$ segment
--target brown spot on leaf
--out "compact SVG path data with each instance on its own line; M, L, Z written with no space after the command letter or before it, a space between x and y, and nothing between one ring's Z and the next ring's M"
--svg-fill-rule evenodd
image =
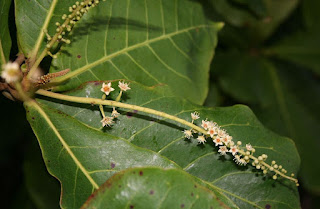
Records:
M143 176L143 171L140 171L139 174L141 176Z
M115 165L114 163L111 163L111 167L112 169L116 166Z
M135 207L132 205L130 205L130 209L133 209Z
M111 182L106 182L106 187L109 188L113 185L112 184Z
M77 55L77 58L80 59L81 57L81 55Z
M265 204L265 209L270 209L271 207L270 203L269 205L268 203L266 206Z
M180 207L183 208L186 206L183 204L181 204Z
M128 118L130 118L134 115L133 114L132 112L127 112L127 114L126 114Z
M154 194L154 191L152 190L150 190L149 194L152 195Z

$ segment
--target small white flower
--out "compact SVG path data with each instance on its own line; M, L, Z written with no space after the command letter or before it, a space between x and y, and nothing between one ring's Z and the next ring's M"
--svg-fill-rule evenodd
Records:
M231 142L232 138L232 136L229 136L227 133L224 138L222 138L223 143L226 145L227 145Z
M121 113L117 112L116 108L115 110L114 108L111 114L112 117L117 118L120 114Z
M103 128L105 126L109 127L107 126L112 127L110 126L114 123L113 119L115 118L111 117L105 116L107 117L104 117L101 121Z
M252 145L250 144L246 144L246 149L249 151L253 150L252 149Z
M111 82L107 83L108 84L103 83L102 86L101 91L105 93L107 95L109 95L111 91L114 91L115 89L111 87Z
M242 158L240 157L242 156L236 155L235 154L234 161L239 165L245 165L248 163Z
M19 67L19 65L15 62L8 62L7 64L3 64L2 66L3 70L1 74L1 77L8 83L14 82L18 81L21 77L21 73Z
M191 113L191 116L192 120L196 120L200 118L199 115L201 115L197 112L193 112L195 113Z
M199 135L197 139L200 145L202 143L203 145L205 141L206 143L205 137L203 135Z
M216 122L211 121L209 122L208 123L209 128L219 128Z
M206 120L202 120L202 125L201 125L206 131L209 127L209 124L210 122Z
M185 138L188 138L189 139L193 136L191 130L184 130L183 133L185 134Z
M228 150L226 146L220 146L218 152L222 155L226 155L226 152L228 152Z
M213 138L215 134L216 136L217 132L215 127L210 127L207 133L208 134L209 134L211 138Z
M119 81L119 83L118 87L119 87L121 91L126 91L131 89L128 85L130 84Z
M223 145L222 141L220 137L216 137L213 141L215 144L215 146L222 145Z
M223 138L227 135L226 134L225 130L221 129L219 129L218 132L218 136L222 138Z
M238 150L237 146L231 146L229 152L232 153L233 157L238 151Z

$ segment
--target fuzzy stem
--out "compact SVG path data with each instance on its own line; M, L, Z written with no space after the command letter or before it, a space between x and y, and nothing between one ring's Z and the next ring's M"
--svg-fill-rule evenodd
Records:
M16 82L14 85L19 94L19 97L20 95L22 101L28 101L32 99L26 94L26 93L23 89L21 84L20 82Z
M29 80L32 76L32 75L39 65L40 63L43 59L48 53L51 48L55 43L58 39L59 35L61 35L63 31L63 29L59 29L61 30L55 34L40 55L32 66L29 73L28 74L28 78ZM86 0L83 5L79 5L71 14L71 17L67 17L64 22L63 24L67 26L74 17L75 17L76 13L86 6L91 0ZM44 31L41 31L44 37Z
M288 176L284 174L278 170L277 169L273 169L272 173L273 172L274 172L280 176L281 176L292 181L296 183L298 183L298 180L289 176ZM258 158L254 157L253 155L249 155L249 158L253 160L253 161L258 160L260 163L261 164L270 169L273 166L271 166L263 161L259 161ZM245 155L245 152L242 150L238 150L238 151L241 155Z
M45 90L39 89L36 93L40 95L47 96L49 97L72 102L88 104L99 105L105 105L117 107L122 108L135 110L155 115L175 121L187 126L188 126L194 130L195 130L204 134L207 134L207 131L189 122L182 119L166 113L152 109L135 105L127 104L111 100L107 100L92 98L77 97L73 96L64 95L47 91Z
M103 105L100 104L99 107L101 113L103 117L104 119L105 117L105 113L104 112Z
M105 117L105 112L104 114L103 104L102 106L100 103L99 108L103 117L104 119ZM105 100L106 96L107 95L103 94L102 99L103 100Z
M52 16L55 8L58 1L59 0L53 0L50 7L49 11L42 28L41 29L40 34L38 38L33 51L32 52L31 57L30 55L31 59L35 60L37 55L42 42L45 34L43 31L47 29ZM41 59L42 61L42 58Z

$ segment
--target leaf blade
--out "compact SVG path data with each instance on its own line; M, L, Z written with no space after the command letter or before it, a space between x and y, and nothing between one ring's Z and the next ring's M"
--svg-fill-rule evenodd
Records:
M1 32L0 35L0 66L10 60L9 59L9 58L11 46L11 40L10 36L8 23L9 21L9 13L11 2L10 0L4 0L0 2L0 9L1 13L0 14L1 18L0 23ZM2 71L2 67L1 66L0 72Z
M198 141L194 138L190 141L183 140L181 131L185 128L178 124L147 114L140 112L126 111L122 109L117 110L122 113L117 122L111 129L105 130L98 130L101 126L100 119L100 114L98 110L88 105L77 107L73 105L66 103L62 105L52 101L38 100L42 105L46 105L55 109L57 108L70 115L73 115L76 119L105 134L123 138L132 144L141 148L150 150L171 161L176 163L186 171L191 174L201 179L209 188L215 192L221 192L224 199L229 197L231 201L228 205L242 208L263 207L265 202L259 202L262 196L246 196L253 191L262 192L267 189L268 195L264 198L277 199L289 205L294 208L299 208L299 203L297 189L291 182L279 182L279 184L270 178L257 177L255 171L249 167L238 168L229 156L222 159L213 147L213 143L209 141L205 146L196 146ZM300 160L294 145L291 140L279 137L269 131L265 130L257 120L250 109L242 105L226 108L207 108L194 105L176 98L168 93L168 87L162 86L150 88L141 86L131 81L131 87L134 91L128 92L126 97L126 103L140 105L154 109L159 109L187 120L190 118L190 113L196 111L205 117L212 119L222 126L235 138L242 141L243 144L251 142L257 151L257 155L265 153L272 159L283 165L290 172L296 172ZM75 91L69 92L69 95L84 97L88 96L98 98L102 95L99 87L98 82L90 82ZM240 174L235 176L235 181L248 182L255 180L250 189L246 190L234 183L232 188L225 188L221 187L222 182L227 180L221 177L235 172L240 172ZM285 194L290 197L289 200L280 196L274 197L275 191L279 191L279 194ZM118 94L112 93L111 98L115 98ZM277 207L277 203L270 203L273 207ZM278 184L275 188L271 185ZM104 111L109 112L108 107ZM255 139L254 145L251 139ZM243 175L249 171L249 175Z

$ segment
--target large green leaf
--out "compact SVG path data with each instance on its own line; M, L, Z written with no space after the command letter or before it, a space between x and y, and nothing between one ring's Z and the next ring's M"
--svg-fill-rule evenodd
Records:
M320 87L317 80L302 69L286 63L273 62L259 57L237 52L230 52L217 55L217 58L213 66L215 75L224 91L239 101L251 104L255 112L258 116L267 126L281 134L292 137L295 141L302 157L301 177L307 187L319 191L320 182L318 177L320 173L320 164L314 164L314 153L317 153L320 148L318 140L318 128L320 124L320 117L318 109L320 102Z
M306 67L311 70L320 75L320 50L318 46L320 45L320 29L315 29L317 30L312 30L298 33L288 37L272 46L264 51L269 55L278 57L278 58L292 62L304 67Z
M0 72L2 71L2 67L3 61L4 60L8 61L11 47L11 41L8 24L9 20L9 11L11 3L11 0L1 0L0 3L0 48Z
M225 158L219 155L212 142L202 145L197 145L197 139L185 140L181 131L186 128L177 123L161 119L161 118L140 112L120 109L121 114L113 128L101 128L101 117L97 106L84 105L41 98L37 100L38 104L33 103L26 106L30 123L40 142L48 170L62 182L63 195L62 206L71 208L78 207L93 191L96 186L101 184L116 172L129 167L153 165L153 166L182 168L189 173L200 178L208 184L210 189L217 194L221 192L224 198L230 198L231 203L225 203L231 207L248 208L256 207L262 208L269 204L274 208L299 208L299 200L296 187L292 182L284 181L276 181L260 175L251 167L238 167L229 155ZM190 102L172 96L167 86L145 87L132 82L130 91L125 93L124 98L125 103L138 105L155 109L189 120L191 112L198 111L202 117L215 121L223 127L237 140L252 144L256 149L258 154L266 153L272 159L283 165L290 172L297 172L300 160L294 145L290 139L280 137L265 129L257 120L251 111L245 106L238 106L223 108L207 108L191 104ZM72 96L101 98L100 82L93 82L83 85L78 89L67 93ZM116 90L110 94L113 99L117 98ZM105 111L111 111L107 107Z
M70 78L64 85L55 88L60 91L71 89L87 81L113 79L131 79L146 85L154 85L162 83L168 84L176 94L189 99L199 104L203 103L207 95L208 89L208 75L209 67L217 41L216 33L223 26L207 19L200 3L189 0L163 0L159 1L143 0L112 0L98 4L99 6L90 10L75 27L71 37L71 44L63 48L63 52L53 62L52 72L70 68L71 72L66 76ZM18 35L22 49L27 53L31 51L42 31L41 29L44 21L47 17L50 2L42 0L43 1L17 1L16 6ZM48 30L50 34L54 34L56 29L53 23L57 21L61 22L60 17L68 11L68 7L74 3L70 0L57 2ZM39 8L40 12L36 14L29 12L34 11L34 7ZM43 41L41 47L45 47L45 41Z
M197 208L201 209L208 208L226 208L226 206L214 193L198 183L195 178L193 178L185 172L175 169L166 170L158 168L135 168L123 171L116 174L103 184L99 190L94 193L82 207L83 208L102 209L107 206L111 209L128 208L146 208L150 209L157 208Z
M319 19L320 1L306 0L302 4L302 8L303 12L305 28L291 35L286 37L282 40L278 41L271 46L265 50L266 54L288 61L292 62L311 70L320 76L320 51L318 46L320 45L320 30Z
M87 197L101 184L112 175L118 171L125 168L146 165L150 165L164 167L175 167L176 165L172 162L163 158L158 154L132 145L128 142L118 137L104 134L75 120L71 117L57 110L53 110L47 107L40 107L37 103L32 103L26 106L28 113L28 117L34 131L39 140L45 162L50 173L61 181L63 198L60 206L68 208L79 208Z
M299 0L263 0L264 6L266 9L264 16L258 17L251 12L245 9L241 6L234 5L230 1L224 0L211 0L212 5L218 14L222 15L222 19L228 23L226 27L229 30L225 31L227 36L238 36L243 37L241 41L245 42L250 45L254 45L263 41L270 37L276 29L291 13L298 4ZM259 3L256 0L255 3ZM232 40L229 41L233 42Z

